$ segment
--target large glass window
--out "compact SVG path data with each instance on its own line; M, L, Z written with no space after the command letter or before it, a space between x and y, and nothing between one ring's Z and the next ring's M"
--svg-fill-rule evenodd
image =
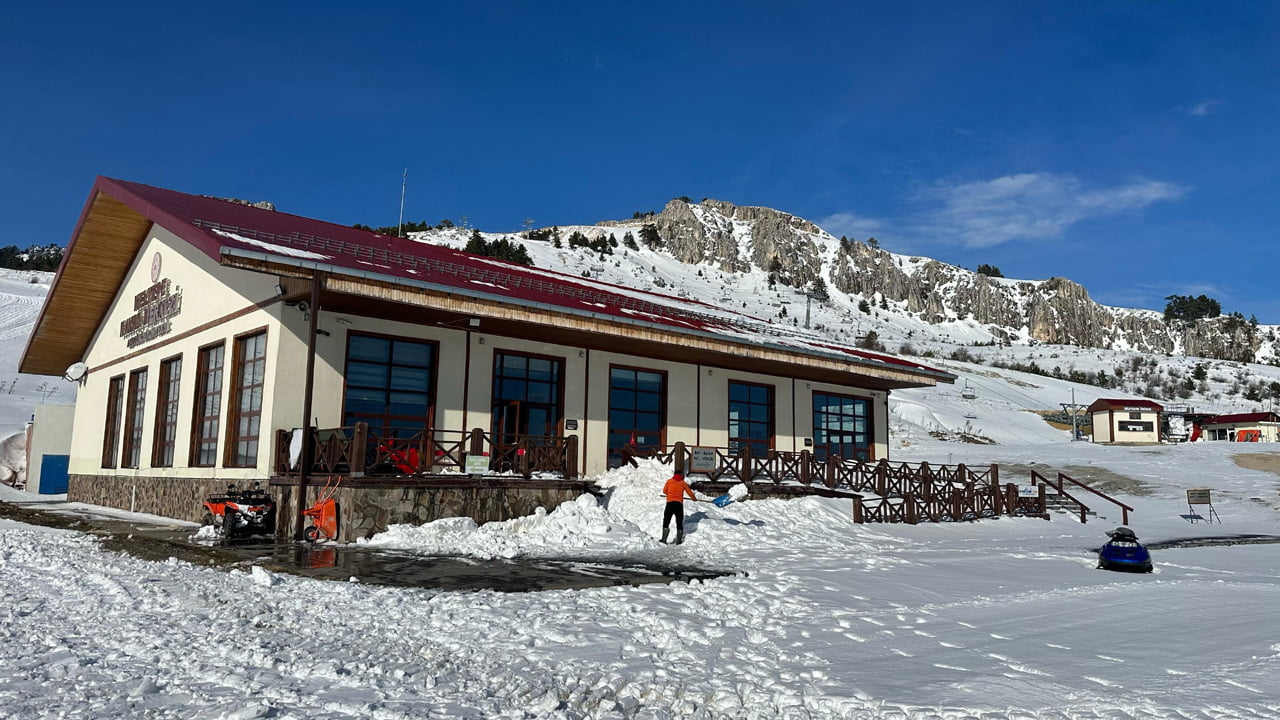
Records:
M367 421L372 432L381 435L398 434L405 437L434 425L433 408L433 391L437 349L434 343L352 334L348 338L344 402L344 426Z
M813 396L813 410L814 456L822 462L831 457L864 461L873 459L870 408L870 401L866 399L815 392Z
M182 361L181 357L161 361L159 378L152 465L154 467L172 467L174 462L174 453L176 441L180 382Z
M771 386L732 381L729 384L729 450L735 453L746 447L750 447L753 456L762 457L772 448L774 432L774 388Z
M197 371L197 386L194 401L192 444L189 464L194 467L213 467L217 462L217 453L219 440L224 358L224 344L203 348L199 351Z
M227 465L231 467L254 467L257 461L265 380L266 344L266 332L261 332L235 339L235 357L233 402L230 423L229 455Z
M492 430L496 442L512 443L515 435L558 436L561 418L563 359L505 353L496 353L493 388L492 415Z
M126 400L126 413L124 429L124 442L122 466L129 468L139 468L143 431L147 377L147 368L132 371L129 376L128 394Z
M611 367L609 385L608 467L619 467L623 462L621 450L629 441L642 448L654 448L662 446L665 426L666 373L619 367Z
M111 378L109 382L102 459L101 467L106 468L115 468L117 464L117 451L119 440L123 408L125 376L121 375Z

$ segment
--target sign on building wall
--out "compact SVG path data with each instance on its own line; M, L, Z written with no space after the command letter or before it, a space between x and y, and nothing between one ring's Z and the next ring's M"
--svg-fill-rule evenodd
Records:
M690 460L689 473L709 473L715 471L718 465L718 460L715 448L711 447L692 447L690 450Z
M182 302L182 288L173 285L168 278L160 279L161 261L161 254L157 251L152 258L151 275L152 285L134 296L133 314L120 322L120 335L125 341L128 347L132 348L168 334L172 331L172 319L180 313Z

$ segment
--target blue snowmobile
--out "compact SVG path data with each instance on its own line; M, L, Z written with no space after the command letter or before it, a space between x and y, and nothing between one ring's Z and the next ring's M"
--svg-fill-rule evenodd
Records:
M1139 541L1137 536L1130 528L1122 526L1106 533L1110 539L1098 551L1098 568L1115 571L1149 573L1153 571L1153 565L1149 551Z

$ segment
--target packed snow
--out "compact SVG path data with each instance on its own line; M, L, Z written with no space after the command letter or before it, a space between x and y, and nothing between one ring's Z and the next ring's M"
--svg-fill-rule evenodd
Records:
M783 718L1161 719L1280 718L1280 544L1213 544L1153 551L1155 573L1136 575L1096 570L1096 549L1122 520L1119 507L1099 499L1087 524L1069 515L914 525L854 525L847 499L765 499L756 492L722 508L706 502L686 503L686 542L679 546L661 545L662 485L671 469L649 462L598 477L602 490L524 518L482 525L456 519L393 529L364 541L369 548L470 557L688 563L731 573L706 581L535 593L451 592L327 581L275 574L261 567L226 572L177 562L149 562L104 550L93 535L0 521L0 716L16 718L288 718L301 720L445 718ZM1145 542L1255 534L1280 536L1280 451L1272 444L1218 443L1118 448L1075 441L1031 412L1123 393L939 357L935 364L962 376L958 385L898 392L890 400L892 460L1000 465L1003 482L1026 483L1031 468L1050 476L1059 471L1102 487L1133 509L1128 523ZM41 393L0 393L0 421L19 430ZM1072 348L1014 347L1004 353L1060 353L1107 368L1125 356ZM0 325L27 296L12 278L0 287ZM1203 522L1209 508L1186 504L1189 488L1211 488L1218 523ZM0 352L0 369L14 368L23 340ZM72 398L71 384L51 379L53 402ZM0 487L0 501L51 500Z

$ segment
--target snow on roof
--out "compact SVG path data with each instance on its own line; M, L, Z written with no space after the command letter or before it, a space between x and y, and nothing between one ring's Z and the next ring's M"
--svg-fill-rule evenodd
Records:
M115 179L99 178L96 187L127 203L220 262L224 255L258 257L266 255L277 261L324 265L333 269L377 274L387 281L405 281L498 298L507 303L548 306L568 312L631 322L647 322L680 332L698 332L755 345L782 346L801 354L834 356L862 364L885 365L951 382L949 373L898 358L832 344L828 339L775 325L753 317L691 299L658 294L513 263L272 210Z
M1280 417L1274 412L1255 412L1253 413L1243 413L1220 415L1208 418L1203 421L1201 425L1236 424L1270 422L1280 422Z

